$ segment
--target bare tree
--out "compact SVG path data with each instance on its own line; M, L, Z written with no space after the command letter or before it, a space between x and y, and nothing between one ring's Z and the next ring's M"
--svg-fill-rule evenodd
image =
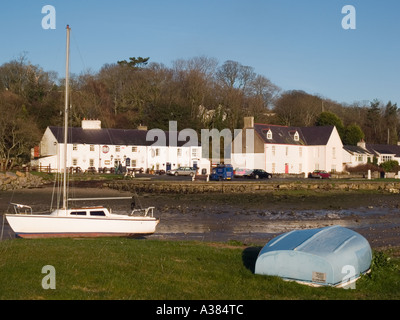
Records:
M30 150L39 140L39 133L35 124L23 111L23 100L12 92L4 92L0 93L0 114L2 115L0 118L0 162L3 170L11 169L15 164L21 161L28 161L30 154Z

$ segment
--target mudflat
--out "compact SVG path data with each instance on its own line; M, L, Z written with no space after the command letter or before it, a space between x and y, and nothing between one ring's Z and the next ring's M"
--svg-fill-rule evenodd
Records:
M139 194L136 200L136 205L156 207L155 215L161 219L155 234L147 237L157 239L214 241L218 242L239 241L248 244L264 244L278 234L296 229L313 228L335 225L340 225L352 229L366 237L373 248L400 247L400 195L374 191L334 191L280 191L257 193L227 194ZM39 188L0 192L0 213L12 212L11 202L30 205L35 212L49 212L51 203L55 207L58 199L51 186ZM85 197L126 197L132 194L107 188L97 183L69 188L69 196L74 198ZM131 200L107 200L100 202L92 203L88 201L79 205L104 205L118 212L129 212ZM3 239L14 237L13 233L5 223Z

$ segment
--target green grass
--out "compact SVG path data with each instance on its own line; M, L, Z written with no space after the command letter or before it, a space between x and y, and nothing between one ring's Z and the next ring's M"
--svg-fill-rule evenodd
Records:
M214 299L218 300L287 299L400 299L400 280L399 265L400 259L396 257L395 252L375 253L372 272L358 281L355 290L348 290L332 288L314 288L283 280L277 277L260 276L253 273L255 261L261 247L247 247L237 242L221 243L214 243L179 241L117 239L85 239L8 240L0 242L0 299L104 299L199 300ZM42 289L42 280L46 275L41 272L44 265L53 265L56 271L56 289Z

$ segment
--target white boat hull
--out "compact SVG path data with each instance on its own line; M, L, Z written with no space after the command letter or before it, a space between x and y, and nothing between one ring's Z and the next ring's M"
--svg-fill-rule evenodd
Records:
M15 233L17 237L26 238L72 237L108 237L112 236L121 237L135 237L153 234L159 221L159 220L153 217L141 217L119 216L115 215L104 217L79 217L47 215L33 215L11 214L6 214L6 218L10 226Z

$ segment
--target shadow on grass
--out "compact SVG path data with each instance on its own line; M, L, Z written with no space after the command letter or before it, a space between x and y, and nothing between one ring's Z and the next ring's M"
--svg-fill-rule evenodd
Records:
M258 255L262 248L261 246L256 246L258 247L249 247L243 250L242 255L242 257L243 265L253 273L254 273L255 269L255 266Z

